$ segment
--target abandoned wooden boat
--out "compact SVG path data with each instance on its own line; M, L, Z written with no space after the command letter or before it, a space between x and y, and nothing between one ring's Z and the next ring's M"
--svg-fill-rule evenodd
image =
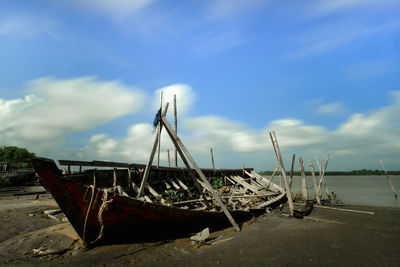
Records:
M201 169L202 173L213 186L214 190L209 188L192 169L153 166L142 194L139 193L146 165L95 161L88 162L80 161L59 161L60 165L68 166L68 170L64 174L52 159L38 158L32 158L32 165L39 177L42 184L51 194L84 242L88 245L100 242L131 242L149 240L159 240L200 231L206 227L213 229L229 226L229 221L224 210L225 206L234 221L241 222L265 211L266 207L285 198L285 193L283 189L269 180L259 175L249 168L243 169ZM71 166L78 166L79 170L71 171ZM222 200L223 205L216 200ZM210 194L210 190L217 194Z

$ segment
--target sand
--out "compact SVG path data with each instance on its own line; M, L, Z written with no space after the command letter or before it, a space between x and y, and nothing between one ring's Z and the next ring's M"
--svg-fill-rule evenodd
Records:
M230 228L210 234L210 238L217 238L216 242L205 246L192 245L189 237L154 243L111 245L87 249L83 247L78 237L69 223L62 223L44 216L43 210L54 209L57 204L47 196L36 200L31 197L15 199L0 199L0 264L53 266L63 264L77 266L130 265L145 266L212 266L216 265L227 266L291 266L295 265L320 266L397 266L400 260L400 209L362 206L347 206L343 208L375 212L372 214L367 214L317 208L312 211L311 215L302 219L296 219L280 213L266 214L250 222L245 223L241 232L235 232Z

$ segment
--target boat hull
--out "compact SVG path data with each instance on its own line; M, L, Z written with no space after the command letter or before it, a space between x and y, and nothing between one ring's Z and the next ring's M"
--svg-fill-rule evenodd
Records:
M221 211L206 211L186 209L146 202L132 197L121 195L110 189L82 184L64 177L53 160L41 158L34 158L31 163L40 178L42 184L51 194L77 232L87 245L102 242L110 243L150 241L163 240L187 235L191 233L198 232L207 227L215 230L229 226L229 221ZM237 210L230 213L237 222L242 222L254 216L253 212Z

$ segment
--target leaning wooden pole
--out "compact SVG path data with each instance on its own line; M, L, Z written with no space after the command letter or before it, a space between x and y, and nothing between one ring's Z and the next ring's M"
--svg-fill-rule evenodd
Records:
M211 147L210 149L211 157L212 167L215 171L215 166L213 153L213 149Z
M293 154L292 159L291 169L290 176L290 180L289 184L290 188L292 187L293 177L294 170L295 158L295 154Z
M176 147L182 150L182 151L189 160L199 176L204 184L205 184L208 190L221 208L225 215L231 223L237 232L241 230L223 203L219 196L213 188L203 173L186 148L183 143L175 132L171 125L169 123L165 116L162 117L163 124Z
M310 167L313 180L314 186L315 196L318 204L321 204L321 199L320 199L318 190L316 181L314 165L312 160L310 160Z
M153 161L156 150L159 143L159 139L161 134L161 129L162 127L161 120L157 127L161 128L159 129L157 129L157 133L154 141L153 146L149 159L147 163L141 184L139 190L137 197L138 198L140 198L142 195L148 179ZM161 117L166 115L168 109L169 103L167 103L161 116Z
M382 160L380 160L381 166L382 164L383 169L388 181L389 181L389 183L395 198L399 197L398 196L396 191L395 190L390 178L389 177L387 172L385 168Z
M157 163L157 167L159 167L160 159L161 140L161 132L162 126L161 117L159 123L160 127L157 129L159 130L158 147L158 154ZM162 110L162 103L163 93L161 90L160 95L160 110Z
M283 162L280 151L277 139L274 131L270 132L269 133L270 137L276 154L276 156L280 165L281 170L285 185L288 202L290 211L290 215L293 216L294 212L294 206L291 194L289 183L287 179L284 167Z
M304 166L303 158L301 157L299 157L299 161L300 165L302 180L302 190L304 199L307 200L308 198L307 186L306 181L306 177L305 173Z
M171 167L170 154L170 153L169 149L167 149L168 163L168 167Z
M177 135L177 107L176 94L174 94L174 98L173 102L174 108L174 124L175 132ZM175 146L174 155L175 163L175 167L178 167L178 162L177 149Z

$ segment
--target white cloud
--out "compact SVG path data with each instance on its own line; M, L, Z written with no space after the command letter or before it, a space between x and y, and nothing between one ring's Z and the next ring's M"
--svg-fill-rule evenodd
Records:
M66 134L93 129L123 115L137 111L142 107L144 95L136 89L127 87L116 81L107 82L97 80L92 77L85 77L76 79L60 80L52 78L43 78L31 82L28 90L31 94L21 99L4 100L0 98L0 144L15 144L42 151L54 145L61 145L62 141ZM94 141L101 137L93 137ZM111 147L110 142L107 147Z
M178 131L181 138L195 159L201 166L210 167L210 148L213 148L215 157L219 167L240 167L246 161L246 165L260 169L271 169L275 167L276 161L268 133L272 130L276 132L283 156L288 166L292 152L302 156L307 162L316 156L332 154L329 170L367 168L377 168L376 163L381 158L394 170L399 159L400 139L400 123L398 117L400 113L400 92L393 92L391 96L393 103L369 113L353 114L335 130L329 130L319 125L307 125L303 121L289 118L272 121L264 128L258 129L250 129L244 124L214 115L195 117L191 117L187 115L180 117L181 125ZM95 145L87 149L86 156L93 155L100 157L107 155L109 159L117 159L132 162L146 162L152 147L155 134L151 124L137 124L130 127L126 136L119 139L115 139L103 136L94 136L91 140L96 140ZM162 138L161 160L164 166L167 160L167 149L173 150L173 146L164 130Z
M189 111L194 103L196 99L196 94L189 85L185 84L181 84L177 83L169 86L164 87L159 89L154 92L153 101L153 110L158 110L160 103L160 93L162 90L163 96L163 107L169 101L169 105L168 114L173 115L173 98L176 94L177 104L177 109L179 113L179 116L183 115Z
M346 112L346 108L344 104L340 102L333 102L335 103L323 104L317 107L316 111L318 114L327 115L340 115Z

